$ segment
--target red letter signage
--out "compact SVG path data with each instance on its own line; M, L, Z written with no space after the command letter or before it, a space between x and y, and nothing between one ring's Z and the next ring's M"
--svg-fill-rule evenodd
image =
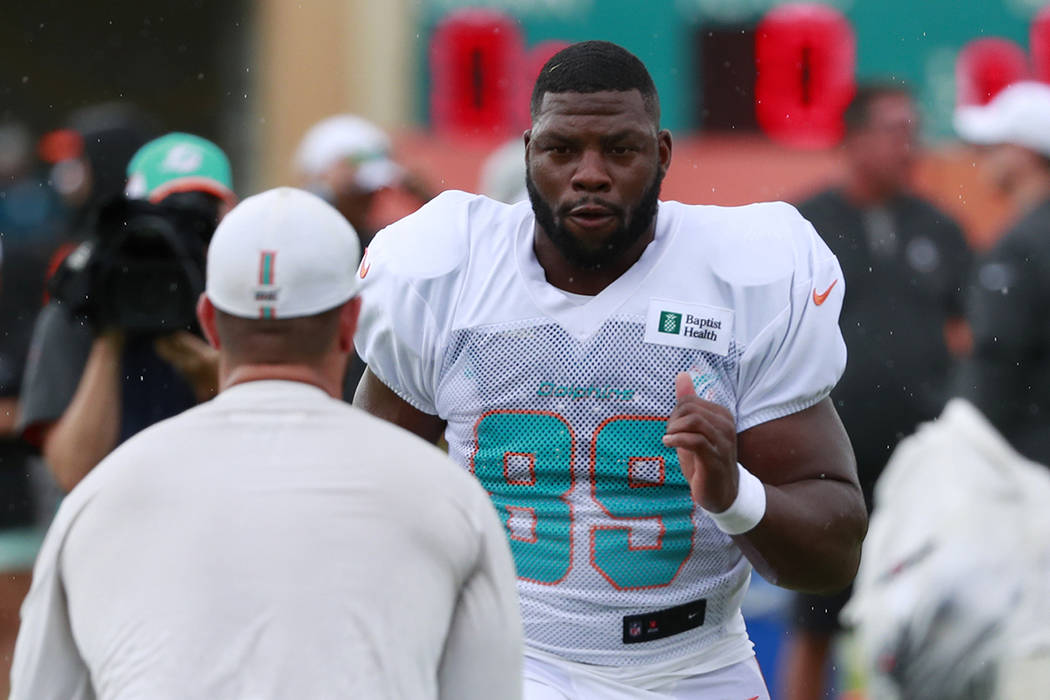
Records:
M854 93L855 38L849 23L841 13L828 6L801 3L781 6L770 11L759 24L756 34L756 115L759 124L768 136L783 143L797 146L819 148L836 144L843 133L842 114Z

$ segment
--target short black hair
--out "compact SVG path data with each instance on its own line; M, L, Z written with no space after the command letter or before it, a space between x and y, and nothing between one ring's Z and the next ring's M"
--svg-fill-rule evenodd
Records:
M636 90L640 91L647 112L658 126L660 113L656 88L646 67L636 56L619 45L605 41L592 40L573 44L555 54L542 68L533 89L530 105L532 119L537 117L545 94L570 92L587 93L610 91L622 92Z
M846 134L850 134L862 129L867 126L870 118L871 105L876 101L885 97L895 97L899 96L913 98L912 92L908 86L901 82L892 82L883 80L858 83L855 93L843 114L843 120Z

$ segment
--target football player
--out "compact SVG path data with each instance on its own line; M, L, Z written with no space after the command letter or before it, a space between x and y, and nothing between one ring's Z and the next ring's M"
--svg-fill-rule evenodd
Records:
M365 298L357 341L369 366L354 403L433 441L446 437L451 455L485 485L502 520L515 558L526 633L526 698L769 698L739 608L753 567L781 586L810 591L840 590L855 575L867 519L849 441L828 396L844 368L846 353L837 323L845 285L838 263L814 230L790 205L778 203L726 208L659 201L660 184L671 162L672 136L659 126L659 102L651 77L638 58L615 44L594 41L574 44L549 59L535 85L531 101L532 127L525 135L528 201L510 205L460 192L447 192L375 237L359 270Z

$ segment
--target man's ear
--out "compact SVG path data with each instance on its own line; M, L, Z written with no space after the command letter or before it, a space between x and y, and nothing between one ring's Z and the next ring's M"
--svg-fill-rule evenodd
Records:
M658 158L665 174L671 164L672 144L672 139L670 131L665 129L658 132Z
M209 343L216 349L220 349L220 339L216 328L215 319L215 308L205 293L202 293L199 297L196 310L199 323Z
M361 297L354 297L343 305L340 311L339 346L340 351L349 353L354 350L353 338L356 331L358 321L361 308Z

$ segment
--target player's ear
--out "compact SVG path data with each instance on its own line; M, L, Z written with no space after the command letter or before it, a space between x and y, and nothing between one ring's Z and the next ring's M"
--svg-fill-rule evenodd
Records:
M216 349L220 349L220 340L216 329L215 318L215 308L205 293L202 293L199 297L196 310L198 321L209 343Z
M350 352L354 349L353 340L354 334L356 330L361 307L361 297L354 297L345 303L340 311L339 338L339 348L341 352Z
M664 129L658 132L658 154L661 167L665 174L670 166L672 150L672 138L669 130Z

